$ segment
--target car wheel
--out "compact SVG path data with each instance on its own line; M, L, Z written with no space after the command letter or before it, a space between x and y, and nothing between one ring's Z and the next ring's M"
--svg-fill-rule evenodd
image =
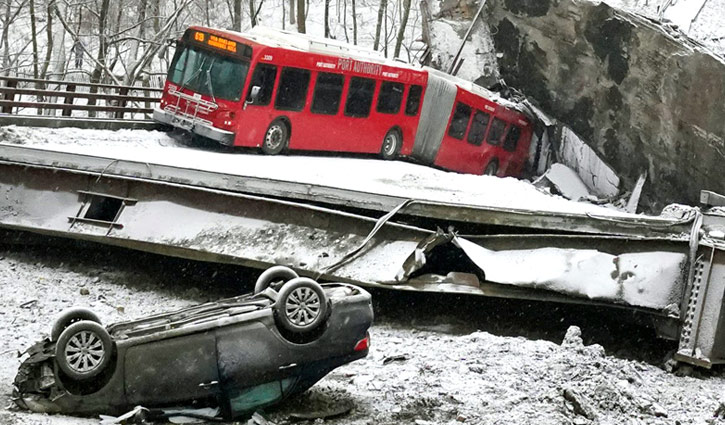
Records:
M484 175L495 176L497 175L498 171L498 161L494 159L489 162L486 166L483 173Z
M289 267L283 266L273 266L263 272L256 281L254 289L254 294L260 293L266 289L273 282L282 280L282 283L299 277L297 273Z
M282 328L295 334L307 334L319 328L327 319L329 308L327 297L322 287L312 279L302 277L291 280L282 286L274 306L275 317Z
M64 330L58 339L55 350L55 357L59 368L70 378L79 381L87 380L100 374L110 362L113 343L110 336L104 327L94 321L80 321L69 326Z
M51 341L57 341L63 331L72 324L83 320L90 321L100 324L101 320L99 318L94 312L86 308L74 307L63 311L55 321L50 334Z
M387 160L391 160L397 157L399 152L402 145L402 138L399 131L396 129L390 129L385 135L381 149L380 155L382 159Z
M275 119L270 125L265 133L262 148L263 153L271 155L275 155L280 153L287 147L289 140L289 130L285 122L281 119Z

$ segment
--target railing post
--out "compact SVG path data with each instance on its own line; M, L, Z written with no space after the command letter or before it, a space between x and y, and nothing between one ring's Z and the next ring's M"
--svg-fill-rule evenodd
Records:
M76 84L68 84L66 87L66 94L64 100L64 104L69 105L73 105L74 101L74 96L72 95L76 90ZM71 116L73 110L72 106L66 106L68 107L63 107L62 112L62 116Z
M121 87L119 91L119 95L123 96L127 96L129 91L129 87ZM123 119L124 117L124 112L122 111L117 111L115 114L115 118L118 119ZM120 107L124 107L126 104L126 100L121 98L118 102L117 106Z
M6 87L13 89L17 87L18 81L9 77L7 80ZM15 93L4 93L3 96L3 100L11 101L11 102L15 100ZM12 113L12 105L8 105L2 107L2 112L10 114Z

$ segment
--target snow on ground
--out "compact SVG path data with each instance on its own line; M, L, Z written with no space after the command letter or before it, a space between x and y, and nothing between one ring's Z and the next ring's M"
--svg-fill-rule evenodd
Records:
M593 424L706 424L725 423L716 417L725 384L722 368L712 372L699 371L689 378L664 371L658 361L672 345L619 326L626 314L588 315L584 307L560 307L574 311L558 316L552 304L466 298L375 291L376 325L371 329L372 345L369 357L338 369L299 398L263 413L276 424L290 423L288 415L351 406L350 414L323 422L330 424ZM61 244L53 239L48 246L0 245L0 329L0 424L97 424L97 420L35 414L17 410L10 401L11 383L19 363L16 354L48 332L54 316L63 309L75 305L91 307L106 324L249 291L250 272L227 266L201 264L93 245ZM586 347L573 327L563 339L563 330L573 323L580 324Z
M423 200L489 207L528 209L541 211L612 216L635 216L618 211L586 203L578 203L543 192L526 181L510 178L500 178L453 173L402 161L387 161L350 157L326 157L291 155L279 156L265 156L254 153L220 152L191 148L162 132L139 130L86 130L71 128L55 129L9 126L0 128L0 143L19 144L37 148L118 159L225 173L229 174L336 187L352 190Z

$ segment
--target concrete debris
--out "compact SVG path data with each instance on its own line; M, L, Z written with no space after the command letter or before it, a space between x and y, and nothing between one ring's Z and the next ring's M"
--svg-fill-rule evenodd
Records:
M575 201L586 199L591 195L587 187L575 171L563 164L555 163L548 169L544 175L539 178L535 184L540 187L543 186L552 188L555 194L559 194L564 197Z
M592 420L596 419L597 415L590 402L583 397L575 391L569 388L565 388L563 392L564 399L570 403L573 409L573 412L586 418Z
M584 347L583 341L581 337L581 329L577 326L570 326L567 330L564 338L561 345L564 347L567 347L577 349L583 349Z
M384 358L382 362L384 366L385 365L392 362L397 361L404 361L408 359L408 355L404 354L398 354L396 355L392 355Z
M350 413L354 406L352 403L343 403L338 406L333 406L327 409L292 413L289 415L289 419L294 422L299 421L324 420L332 419L342 417Z
M268 420L264 417L258 412L255 412L247 422L246 425L275 425L275 423Z

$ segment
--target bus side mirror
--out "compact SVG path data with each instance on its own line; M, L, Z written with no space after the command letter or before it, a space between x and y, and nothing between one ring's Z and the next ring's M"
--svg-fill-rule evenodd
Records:
M261 90L261 86L253 86L251 89L249 103L254 104L258 102Z

